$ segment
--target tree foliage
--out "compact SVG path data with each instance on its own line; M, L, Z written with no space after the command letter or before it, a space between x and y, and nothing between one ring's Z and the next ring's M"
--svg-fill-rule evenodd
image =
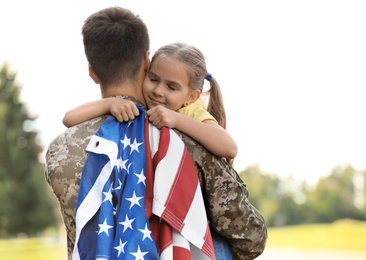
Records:
M38 155L42 151L42 147L37 143L37 132L30 129L30 126L36 118L30 116L25 105L20 100L21 87L16 81L16 72L11 71L6 62L0 69L0 180L0 236L11 236L21 233L25 233L29 235L33 235L41 231L47 227L56 223L55 215L53 209L49 192L45 183L43 172L43 166L38 159Z
M361 219L365 218L364 213L361 209L357 207L355 202L356 194L355 176L359 173L350 166L336 166L328 177L320 178L315 188L308 193L308 199L307 203L317 207L313 207L314 212L314 216L313 222L331 222L340 218L348 218Z
M366 193L366 170L362 172L357 171L349 165L335 167L331 173L326 177L320 178L318 182L314 187L310 187L305 181L296 180L291 177L282 180L278 175L266 173L258 165L249 167L240 173L241 177L247 185L250 193L250 200L254 206L258 208L265 218L268 226L279 226L309 223L329 223L342 218L350 218L360 220L366 220L366 207L365 203Z

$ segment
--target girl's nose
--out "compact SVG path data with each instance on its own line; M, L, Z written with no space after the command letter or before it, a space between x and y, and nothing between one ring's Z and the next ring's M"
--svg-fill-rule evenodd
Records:
M162 83L160 83L156 85L153 90L153 94L157 96L163 96L163 88L161 84Z

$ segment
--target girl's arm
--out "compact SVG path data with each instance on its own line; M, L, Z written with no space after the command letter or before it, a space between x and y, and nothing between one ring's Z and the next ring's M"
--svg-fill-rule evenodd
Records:
M136 106L136 104L132 101L124 99L113 97L104 98L103 99L86 103L66 112L63 119L63 123L66 127L70 127L86 121L99 116L107 114L111 114L116 117L117 120L121 122L131 120L139 115L139 111Z
M229 159L233 159L237 155L238 149L236 142L229 134L229 133L216 122L212 120L206 120L202 122L200 121L161 106L155 106L147 111L147 114L151 123L159 128L166 126L170 128L174 128L188 135L201 144L208 150L215 155Z

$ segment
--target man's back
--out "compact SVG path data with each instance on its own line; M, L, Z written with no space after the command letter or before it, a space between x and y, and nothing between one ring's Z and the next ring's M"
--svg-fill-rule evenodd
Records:
M226 237L234 253L234 259L253 259L263 252L267 237L267 232L263 217L250 203L247 197L248 193L246 186L235 171L229 165L225 159L214 156L202 146L189 137L181 133L176 132L185 144L194 162L200 181L211 227L222 236ZM76 202L80 183L80 179L84 164L88 154L85 150L91 138L97 131L107 117L103 116L72 127L68 129L52 141L46 154L46 179L59 201L61 212L67 230L67 243L69 259L71 258L75 240L75 216Z

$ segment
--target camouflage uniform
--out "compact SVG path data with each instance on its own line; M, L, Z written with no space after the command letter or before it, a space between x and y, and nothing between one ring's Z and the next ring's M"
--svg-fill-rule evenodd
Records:
M177 132L184 142L194 161L200 180L207 209L210 226L218 233L227 238L233 253L233 259L253 259L261 254L264 250L267 238L267 230L262 216L251 204L248 200L248 192L244 183L236 172L229 165L226 160L212 155L206 149L184 134ZM82 170L87 156L85 149L90 140L91 136L95 133L106 118L106 115L75 126L68 129L52 141L46 154L46 165L45 176L48 183L58 199L67 234L67 245L69 260L71 258L75 240L75 213L76 203Z
M248 200L249 193L245 184L234 169L230 166L226 159L215 156L210 153L202 146L186 135L177 132L185 144L193 159L200 181L207 210L208 218L210 222L210 227L222 236L226 237L231 248L234 260L240 260L253 259L259 256L264 250L267 238L267 230L264 219L260 213Z

